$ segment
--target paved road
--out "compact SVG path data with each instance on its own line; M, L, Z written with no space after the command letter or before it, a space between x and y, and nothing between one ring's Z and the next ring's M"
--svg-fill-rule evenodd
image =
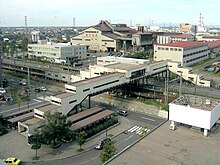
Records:
M112 139L112 143L116 148L118 153L127 148L137 141L141 136L141 131L146 124L149 127L145 130L149 131L165 120L157 117L155 117L151 116L129 111L128 114L129 114L127 118L130 120L136 121L139 125L133 125L128 129L114 138ZM100 161L99 156L101 152L100 150L91 149L91 150L85 153L71 157L64 159L60 160L56 160L44 162L40 162L37 164L42 165L48 165L52 164L61 165L65 164L66 165L72 165L76 164L77 165L95 165L100 164ZM92 149L95 146L91 146Z

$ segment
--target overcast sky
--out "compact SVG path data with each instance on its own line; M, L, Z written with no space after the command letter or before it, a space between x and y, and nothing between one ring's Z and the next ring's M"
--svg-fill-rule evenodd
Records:
M78 26L85 26L97 24L101 20L109 20L113 23L126 23L130 26L131 19L133 24L137 24L148 25L150 19L153 20L154 25L162 24L169 25L170 23L174 24L178 24L182 22L185 22L193 24L198 24L199 12L204 16L204 21L205 25L220 25L220 0L0 0L0 26L24 26L24 17L27 16L28 26L49 26L53 25L58 26L69 26L73 25L73 17L75 17L77 27Z

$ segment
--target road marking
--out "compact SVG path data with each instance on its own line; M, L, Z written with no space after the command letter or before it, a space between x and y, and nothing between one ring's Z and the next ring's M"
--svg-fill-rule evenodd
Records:
M135 126L131 128L127 131L129 132L136 128L137 127L139 126Z
M137 127L131 131L129 132L133 132L138 129L142 127Z
M41 101L36 99L32 99L37 102L43 102Z
M143 117L140 118L145 119L151 121L156 121L154 119Z
M126 141L132 137L134 136L132 135L129 136L129 137L122 141L122 143Z

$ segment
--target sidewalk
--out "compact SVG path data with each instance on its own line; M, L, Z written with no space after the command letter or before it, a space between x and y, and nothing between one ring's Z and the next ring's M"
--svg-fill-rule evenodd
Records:
M12 131L12 132L0 137L0 159L2 158L11 157L15 157L22 160L22 162L31 162L34 160L32 160L35 155L35 150L32 150L30 145L27 144L27 139L16 131ZM76 150L80 147L79 146L76 142L72 142L67 144L63 143L61 147L56 149L52 149L47 146L43 145L42 145L41 149L38 150L39 161L45 161L50 160L61 159L79 154ZM119 122L120 124L108 130L108 134L114 134L113 138L124 131L130 127L130 123L128 119L124 117L119 117ZM87 151L93 148L95 144L100 138L105 136L105 131L102 131L104 132L100 134L95 136L94 137L89 139L82 147L85 151Z

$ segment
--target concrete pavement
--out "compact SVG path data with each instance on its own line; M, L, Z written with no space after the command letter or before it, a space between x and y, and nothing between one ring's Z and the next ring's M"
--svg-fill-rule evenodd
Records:
M0 160L1 158L10 157L15 157L22 160L24 162L34 162L33 158L35 155L35 150L32 150L30 145L28 145L27 140L27 139L16 131L13 131L9 133L0 137ZM79 147L79 146L76 142L73 142L69 143L63 143L61 147L57 149L52 149L45 145L42 145L41 149L38 150L39 160L40 161L45 161L59 159L63 159L69 157L79 154L81 154L76 151ZM108 130L108 134L110 134L114 135L113 138L115 137L127 129L130 128L130 123L128 119L120 116L119 119L119 124L116 126ZM85 144L81 147L86 151L93 149L93 148L95 144L100 138L105 136L105 131L103 131L103 132L87 140Z

